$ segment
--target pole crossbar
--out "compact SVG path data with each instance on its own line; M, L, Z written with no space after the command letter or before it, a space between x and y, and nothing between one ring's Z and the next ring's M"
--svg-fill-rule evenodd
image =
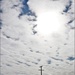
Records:
M39 70L41 73L41 75L42 75L42 70L43 71L45 71L41 68L44 66L40 66L40 70Z

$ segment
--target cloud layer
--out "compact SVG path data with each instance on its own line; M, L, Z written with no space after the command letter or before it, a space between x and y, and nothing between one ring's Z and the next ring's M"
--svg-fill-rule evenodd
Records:
M46 75L74 75L74 63L75 59L74 52L74 28L75 30L74 21L74 0L65 0L67 1L61 0L25 0L0 0L1 2L1 11L0 9L1 17L0 21L1 39L1 75L36 75L40 75L39 68L40 65L43 65L43 70L44 68L43 74ZM41 12L51 11L54 10L58 12L63 16L65 17L65 20L63 26L64 27L63 31L57 33L53 33L52 35L45 37L42 36L38 34L37 30L36 32L37 23L36 25L37 18Z

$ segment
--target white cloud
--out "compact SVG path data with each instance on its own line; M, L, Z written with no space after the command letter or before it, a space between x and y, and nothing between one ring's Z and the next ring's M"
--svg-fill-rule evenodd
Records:
M65 0L59 0L55 1L51 0L30 0L28 1L29 9L35 13L37 17L38 17L40 13L48 11L50 11L54 10L61 14L63 16L64 16L65 21L63 21L63 30L61 32L55 33L49 36L45 37L42 36L36 33L37 34L33 35L33 27L36 23L34 20L30 21L27 19L36 19L36 17L31 15L30 16L23 14L20 18L18 17L21 12L22 2L18 0L3 0L1 4L2 6L3 13L1 13L2 24L1 35L1 71L2 75L21 75L28 75L32 74L33 75L37 75L41 73L38 70L40 65L44 65L43 67L44 71L43 73L47 75L59 75L57 74L64 75L74 75L74 60L72 61L68 61L67 58L71 56L74 56L74 29L70 29L69 26L68 21L74 19L73 14L70 14L69 12L72 12L74 7L72 6L71 8L68 13L64 13L63 12L63 11L69 0L63 1ZM15 5L19 5L17 7L13 8L11 8ZM48 61L51 61L50 65L49 63L48 65ZM73 26L73 22L72 21L71 26ZM74 4L74 2L72 1L73 3L71 4Z

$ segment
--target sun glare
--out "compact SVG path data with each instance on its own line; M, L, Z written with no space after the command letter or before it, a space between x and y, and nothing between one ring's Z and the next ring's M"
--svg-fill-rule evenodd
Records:
M62 21L61 20L61 15L56 12L47 12L40 14L37 18L37 25L36 29L38 33L44 35L48 35L54 33L54 32L58 32L60 29Z

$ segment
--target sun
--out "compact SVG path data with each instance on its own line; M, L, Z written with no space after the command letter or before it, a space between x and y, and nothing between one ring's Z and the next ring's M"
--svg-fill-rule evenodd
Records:
M49 11L51 12L46 12L39 14L37 18L37 23L36 21L37 25L36 29L39 34L44 35L49 35L55 32L58 32L60 29L62 23L61 19L61 15L58 13L54 11Z

